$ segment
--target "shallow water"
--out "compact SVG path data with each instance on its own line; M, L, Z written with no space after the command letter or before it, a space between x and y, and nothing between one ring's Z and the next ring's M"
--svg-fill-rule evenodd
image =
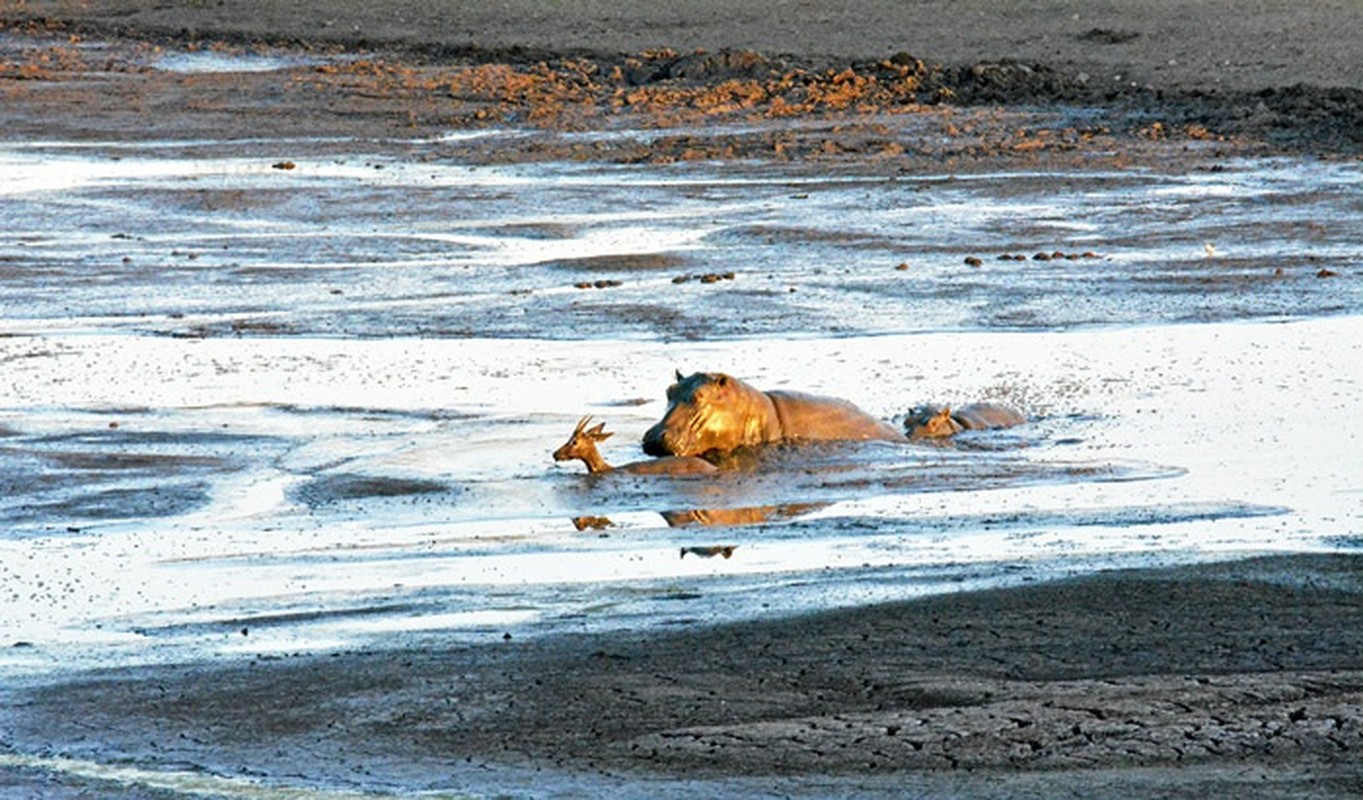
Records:
M0 151L7 231L0 270L13 324L25 330L113 330L164 335L268 335L594 338L707 341L737 337L832 336L1004 328L1021 330L1350 313L1360 307L1359 281L1317 279L1318 272L1355 269L1363 194L1357 165L1286 162L1233 163L1187 176L1126 172L953 175L810 175L798 168L754 164L661 166L542 164L509 167L469 166L440 160L440 143L412 144L405 153L305 156L310 147L331 151L336 145L290 141L227 149L208 143L129 148L9 146ZM1035 260L1038 253L1089 257Z
M84 667L408 645L432 636L480 641L558 631L697 624L1037 580L1126 565L1186 562L1277 550L1357 550L1363 543L1363 459L1357 411L1363 371L1363 170L1356 164L1240 160L1187 176L1133 171L920 175L811 174L807 168L766 164L470 166L442 158L442 142L290 142L118 144L26 143L0 145L0 387L0 674L17 681ZM760 468L686 480L605 477L548 458L587 412L618 433L603 449L612 462L635 460L674 370L726 370L760 385L842 396L887 419L923 402L1004 401L1023 409L1030 423L1011 431L967 434L950 444L836 446L762 453Z

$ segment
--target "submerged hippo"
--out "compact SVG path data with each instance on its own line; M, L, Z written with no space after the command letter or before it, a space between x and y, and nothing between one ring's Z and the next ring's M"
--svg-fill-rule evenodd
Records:
M596 443L612 436L611 432L604 431L604 422L587 429L592 417L586 416L580 420L568 441L552 454L556 461L578 459L583 461L591 475L598 475L613 472L641 475L692 475L716 472L718 468L709 462L697 457L676 456L629 463L615 467L606 462L597 449Z
M646 453L656 456L695 456L729 452L739 448L779 442L861 440L907 441L903 433L843 400L786 391L763 392L738 379L722 373L695 373L685 378L677 371L677 381L666 390L669 405L663 419L645 433L642 445Z
M948 407L925 406L913 410L905 421L905 429L910 439L942 438L951 436L964 430L978 430L1006 428L1023 423L1025 419L1020 413L1008 407L992 403L974 403L955 410Z

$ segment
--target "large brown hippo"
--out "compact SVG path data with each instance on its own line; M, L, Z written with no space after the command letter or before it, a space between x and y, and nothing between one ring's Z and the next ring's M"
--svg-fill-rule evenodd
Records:
M738 379L722 373L696 373L686 377L677 372L676 382L666 390L669 405L663 419L644 433L643 445L644 452L656 456L699 456L733 451L738 448L780 442L859 440L907 441L904 434L843 400L786 391L763 392Z
M955 410L948 407L927 406L914 409L905 421L905 428L910 439L942 438L951 436L964 430L978 430L1006 428L1023 423L1026 419L1014 409L998 404L982 402L971 404Z
M717 472L717 467L701 458L676 456L629 463L613 467L601 456L596 446L597 441L603 441L614 434L604 430L604 422L587 429L592 417L586 416L581 419L567 442L552 454L556 461L578 459L583 461L591 475L597 475L615 472L638 475L693 475Z

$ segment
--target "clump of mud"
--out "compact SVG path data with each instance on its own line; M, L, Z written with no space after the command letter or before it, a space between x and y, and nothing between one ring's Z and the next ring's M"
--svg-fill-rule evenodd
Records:
M377 498L398 498L445 493L452 489L447 485L432 481L357 474L339 474L315 477L290 492L291 499L312 508L327 506L345 502Z

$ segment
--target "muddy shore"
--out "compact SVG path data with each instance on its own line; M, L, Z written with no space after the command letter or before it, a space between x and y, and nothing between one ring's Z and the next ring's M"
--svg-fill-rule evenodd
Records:
M533 142L507 152L458 151L460 158L491 160L565 158L646 161L740 157L864 161L912 170L920 162L1061 164L1099 155L1128 163L1163 163L1173 151L1354 156L1363 151L1363 70L1351 56L1363 11L1351 4L1262 4L1251 14L1231 2L1200 4L1196 12L1164 1L1101 7L1058 3L1021 11L983 3L902 5L865 0L832 12L797 4L724 6L722 15L701 1L622 13L608 4L392 4L240 2L173 7L142 2L0 4L0 30L12 36L0 59L5 95L5 136L135 137L386 136L440 135L452 129L503 127L574 131L639 127L676 133L644 143ZM154 68L161 54L184 50L232 55L267 54L301 59L282 71L183 74ZM820 122L811 130L697 132L695 126L791 122ZM911 136L900 132L905 116L913 121Z
M521 640L489 630L484 646L442 642L438 637L392 650L112 672L33 692L0 715L10 746L53 746L66 757L133 762L144 768L251 774L266 783L301 776L328 786L478 790L528 780L545 797L591 788L629 796L677 796L707 792L781 796L902 796L903 791L980 796L1342 797L1363 794L1363 633L1355 623L1363 606L1363 564L1357 556L1288 556L1159 571L1117 571L1057 583L714 627L688 625L680 607L677 631Z
M1072 581L715 627L693 626L680 606L675 631L527 638L490 631L483 646L417 637L383 650L103 672L0 693L0 751L341 788L631 796L902 796L906 793L1009 797L1079 795L1317 797L1363 796L1363 631L1363 559L1298 555L1159 571L1109 572ZM555 133L644 128L660 135L607 141L555 136L485 150L475 141L450 143L441 156L470 162L593 159L624 162L757 157L878 171L1148 164L1173 169L1223 156L1285 154L1355 160L1363 151L1363 68L1354 39L1363 22L1359 4L1215 3L1051 4L1024 13L981 2L853 5L674 3L622 13L617 3L525 3L223 3L0 3L6 46L0 57L0 136L10 140L436 136L452 130L521 126ZM0 795L165 797L161 790L0 761ZM281 71L180 73L153 66L168 51L299 59Z

